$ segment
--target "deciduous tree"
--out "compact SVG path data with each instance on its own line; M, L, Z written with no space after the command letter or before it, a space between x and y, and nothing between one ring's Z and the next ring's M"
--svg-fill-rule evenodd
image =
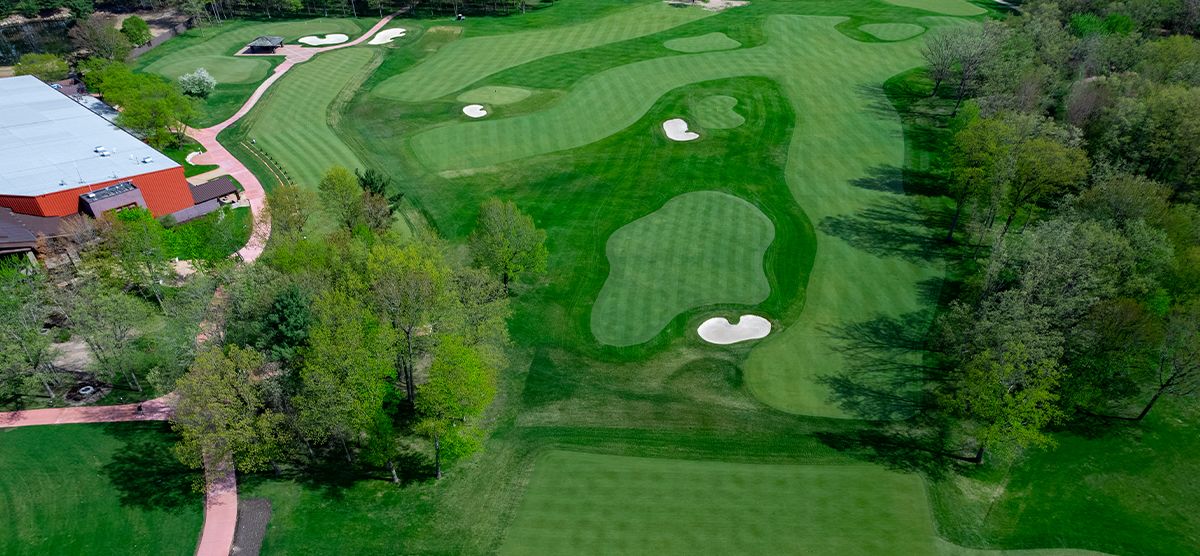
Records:
M327 170L318 184L318 193L322 207L337 224L348 229L352 229L362 221L361 208L361 190L354 176L344 167L336 165Z
M77 22L68 33L76 47L91 52L94 56L111 61L123 62L131 52L132 46L126 36L115 28L106 24L103 18L96 14L92 14L87 20Z
M46 54L28 53L21 56L20 62L13 67L14 75L32 75L45 82L59 81L67 78L69 71L69 67L64 61L54 54Z
M532 217L520 212L514 203L493 198L484 202L481 208L476 229L471 238L471 247L477 264L500 273L505 293L509 293L509 283L527 271L537 274L544 273L547 251L545 246L546 232L536 227Z
M450 336L442 339L429 370L429 381L421 385L416 407L422 416L417 429L434 440L436 476L441 479L442 442L451 437L450 443L478 447L478 430L467 420L481 415L494 398L496 391L494 371L485 364L474 349L465 345L460 337ZM462 458L464 449L458 448L455 455Z

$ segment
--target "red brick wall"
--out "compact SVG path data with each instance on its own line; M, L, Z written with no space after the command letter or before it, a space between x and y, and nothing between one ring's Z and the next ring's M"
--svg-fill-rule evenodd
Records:
M156 217L175 212L195 205L189 186L185 178L182 166L175 167L119 180L113 180L32 197L0 195L0 206L10 208L15 212L40 216L65 216L79 212L79 195L124 181L128 179L138 187L147 203L148 207Z

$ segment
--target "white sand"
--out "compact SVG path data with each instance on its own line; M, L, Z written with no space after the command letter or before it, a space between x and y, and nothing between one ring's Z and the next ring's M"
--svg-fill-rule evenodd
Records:
M462 112L472 118L478 118L487 115L487 111L483 107L482 105L476 104L472 104L464 107Z
M400 37L405 36L406 30L402 28L396 28L392 29L387 29L379 32L367 43L370 45L388 44L394 39Z
M757 339L765 337L771 332L771 322L757 315L742 315L738 324L732 326L726 318L718 317L706 320L698 327L698 333L705 341L716 344L730 344L752 339Z
M688 124L682 119L675 118L667 121L662 124L665 132L670 139L677 141L688 141L696 139L700 137L698 134L688 131Z
M324 36L324 38L319 38L316 36L308 36L298 39L298 42L315 46L324 45L339 44L348 41L349 37L344 34L329 34Z

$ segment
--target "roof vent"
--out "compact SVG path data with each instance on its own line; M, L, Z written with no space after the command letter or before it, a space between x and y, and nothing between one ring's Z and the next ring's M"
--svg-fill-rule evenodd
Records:
M140 161L144 164L148 164L153 162L153 158L151 157L145 157Z
M106 148L103 146L97 146L94 148L94 152L98 153L106 151Z
M109 152L105 150L101 151L99 151L99 155L102 157L106 157L111 156L112 153Z

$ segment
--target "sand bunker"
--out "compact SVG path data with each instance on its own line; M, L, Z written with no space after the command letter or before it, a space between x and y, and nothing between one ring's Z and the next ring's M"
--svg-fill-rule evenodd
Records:
M329 34L321 38L314 36L308 36L298 39L298 42L314 46L338 44L348 41L349 37L344 34Z
M730 324L726 318L718 317L707 320L700 325L697 331L701 338L710 343L722 345L766 337L771 331L771 322L757 315L742 315L737 325Z
M699 134L688 131L688 125L685 120L676 118L667 121L663 123L663 127L666 134L670 139L677 141L688 141L700 138Z
M487 112L482 105L476 104L466 105L463 109L463 113L473 118L478 118L487 115Z
M379 32L367 43L370 45L375 45L386 44L399 37L405 36L406 30L402 28L394 28L392 29L387 29Z

